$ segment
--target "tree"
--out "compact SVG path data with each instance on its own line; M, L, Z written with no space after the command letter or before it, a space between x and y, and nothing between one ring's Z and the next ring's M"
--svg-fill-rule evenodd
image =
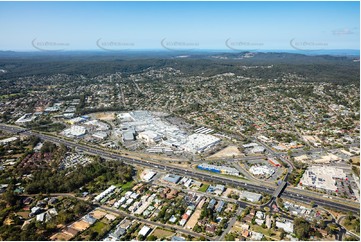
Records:
M280 237L281 241L285 236L286 234L284 230L284 229L281 228L280 231Z
M152 235L148 236L146 240L149 241L153 241L157 240L157 237L155 235Z
M301 218L297 217L294 221L294 232L297 238L301 239L299 240L304 240L308 238L310 233L311 227L308 221L307 221L303 218Z
M326 229L328 233L332 234L336 234L339 230L338 226L336 224L332 223L328 224Z

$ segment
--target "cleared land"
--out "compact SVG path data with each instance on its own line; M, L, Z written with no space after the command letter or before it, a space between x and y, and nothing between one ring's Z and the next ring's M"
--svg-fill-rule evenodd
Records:
M208 157L208 159L221 158L226 158L235 156L235 157L243 155L236 146L228 146L222 150Z
M189 229L193 229L193 228L197 223L201 214L201 210L200 209L196 209L196 210L189 219L185 226L185 228Z
M94 115L96 119L107 121L112 121L116 119L115 113L113 112L104 112L100 113L96 113L92 115Z
M84 221L80 220L81 221L78 221L72 224L70 227L75 229L79 231L83 231L90 227L90 224Z
M58 232L60 233L57 233L50 237L50 240L55 241L68 241L72 238L74 237L70 235L62 232Z
M158 228L157 229L156 228L152 234L153 235L157 237L157 238L161 238L168 237L174 235L174 232L168 231L169 230L165 230Z
M351 158L352 164L355 165L359 165L360 163L360 156L355 156Z
M105 211L98 209L94 210L92 213L91 211L91 215L95 218L99 220L100 219L104 217L107 213Z

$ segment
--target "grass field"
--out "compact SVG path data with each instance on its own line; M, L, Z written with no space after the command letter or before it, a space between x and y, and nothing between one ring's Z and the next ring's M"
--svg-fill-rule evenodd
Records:
M208 184L203 184L199 189L198 191L202 192L206 192L209 186Z
M151 234L153 235L157 237L157 238L161 238L168 237L174 234L175 233L167 230L165 230L158 228Z
M106 224L102 222L99 221L95 223L91 228L92 231L97 232L100 234L106 226Z
M128 191L132 189L134 185L134 181L129 181L131 182L128 182L124 184L121 186L122 190L122 195L123 195Z
M262 228L261 226L257 225L252 225L252 231L258 232L263 234L265 237L272 238L274 240L280 240L280 232L276 231L278 232L271 230L273 229Z

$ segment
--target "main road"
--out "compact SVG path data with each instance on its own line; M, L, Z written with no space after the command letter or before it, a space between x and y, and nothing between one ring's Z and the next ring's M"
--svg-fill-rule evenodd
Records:
M107 158L118 160L130 165L136 165L153 169L161 170L202 180L231 186L245 189L257 192L261 192L273 195L275 188L264 184L260 185L253 184L237 179L233 179L226 177L216 175L195 170L191 170L181 167L175 165L143 160L129 157L125 155L78 143L61 138L25 129L20 127L0 124L0 129L8 132L17 133L21 133L25 135L32 135L37 136L43 140L45 140L60 144L63 144L69 147L73 147L85 152L101 156ZM350 205L346 205L337 201L327 200L320 196L318 197L301 194L291 190L289 191L284 191L281 196L288 199L297 200L302 202L309 203L312 201L316 204L321 206L340 211L348 212L359 213L359 203L353 203Z

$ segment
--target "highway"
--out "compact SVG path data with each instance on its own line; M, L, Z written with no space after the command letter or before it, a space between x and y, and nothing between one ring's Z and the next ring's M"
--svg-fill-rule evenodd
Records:
M118 160L130 165L136 165L149 168L166 171L172 173L190 177L214 183L217 183L245 189L257 192L267 193L272 195L274 191L274 187L268 187L264 184L258 185L247 183L248 181L236 180L226 177L222 177L209 173L205 173L195 170L188 170L171 164L159 163L152 161L147 161L131 158L121 154L96 148L73 142L60 138L24 129L19 127L0 124L0 129L14 133L18 133L20 132L26 135L33 135L45 140L60 144L63 144L69 147L73 147L79 150L107 158ZM280 195L286 198L309 203L313 200L317 205L346 212L351 212L359 214L359 203L352 206L341 204L335 201L323 199L322 197L316 198L313 196L308 196L303 194L299 194L293 191L285 191Z

